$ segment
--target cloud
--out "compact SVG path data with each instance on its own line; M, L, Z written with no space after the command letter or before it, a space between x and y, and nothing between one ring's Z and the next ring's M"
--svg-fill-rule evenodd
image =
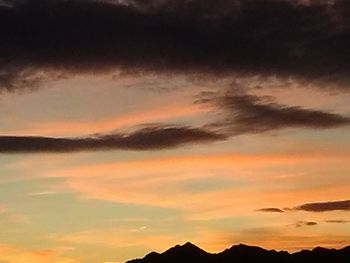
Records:
M296 211L317 212L339 211L350 211L350 200L342 200L340 201L331 201L325 202L307 203L291 208L285 208L281 209L277 208L271 208L272 209L280 210L283 211L291 211L289 212ZM336 223L337 220L330 220L325 222L331 222ZM257 210L261 212L261 209Z
M198 103L207 103L215 105L226 117L222 120L212 124L212 126L221 128L226 132L233 135L248 133L259 133L288 128L305 128L322 129L333 128L350 125L350 118L337 114L324 111L304 108L296 106L289 106L276 103L272 97L259 97L254 95L242 94L235 95L233 94L219 95L215 93L205 93L199 96Z
M282 213L286 212L279 208L260 208L262 209L258 209L255 211L262 212L267 212L278 213Z
M38 86L45 79L70 74L104 73L116 70L135 73L140 72L202 73L214 76L230 75L234 73L246 75L275 76L284 79L291 77L309 82L332 83L347 88L350 68L348 46L349 46L350 22L348 18L349 2L345 0L323 1L308 1L307 5L304 1L281 0L156 0L142 1L136 0L114 1L74 0L7 0L0 3L0 32L2 41L0 47L0 84L2 88L10 90L23 87Z
M324 222L328 223L341 224L345 224L350 222L350 220L327 220Z
M295 225L296 227L311 226L315 226L319 224L317 222L309 221L298 221Z
M172 106L162 107L149 111L138 113L134 113L115 118L106 119L99 122L85 122L80 123L68 122L51 122L47 124L35 124L39 128L25 130L17 134L6 133L0 137L2 145L0 152L68 152L92 150L125 149L134 150L141 150L162 149L175 147L190 143L204 143L229 139L231 137L243 134L261 133L288 128L299 128L320 129L335 128L350 125L350 118L345 116L320 110L308 109L296 106L289 106L276 103L272 97L260 97L243 93L239 95L202 92L197 97L195 103L188 106L177 107ZM119 133L105 133L115 128L120 128L146 121L155 121L210 112L214 113L218 109L217 120L200 128L188 126L164 125L150 125L127 134ZM97 134L85 137L71 137L76 136L87 130ZM66 137L58 137L65 133L71 133ZM34 136L39 133L42 136ZM206 103L206 107L201 107Z
M119 149L128 150L150 150L171 148L186 144L190 144L206 142L211 142L225 139L225 136L208 130L197 128L193 128L182 126L170 126L154 125L148 127L142 128L128 134L116 134L98 135L86 137L64 138L29 136L0 136L0 142L1 146L0 153L53 152L69 152Z
M343 200L341 201L331 201L327 202L307 203L296 207L295 210L305 211L310 212L318 212L337 211L337 210L344 211L350 211L350 200Z

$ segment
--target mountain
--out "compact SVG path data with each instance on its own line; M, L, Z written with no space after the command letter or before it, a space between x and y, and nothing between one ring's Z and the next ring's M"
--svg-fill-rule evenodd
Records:
M321 262L344 263L350 263L350 246L338 250L334 249L328 249L320 247L317 247L312 250L304 250L291 254L285 251L267 250L259 247L240 244L227 249L220 253L215 254L209 253L189 242L183 245L177 245L160 254L161 253L152 252L141 259L136 259L128 261L127 263L257 263L261 262L278 263L306 263Z
M181 245L177 245L169 249L161 254L154 252L152 252L144 257L143 259L137 259L126 262L128 263L161 263L165 262L169 263L186 262L198 262L209 263L214 261L211 261L212 254L210 254L189 242L185 243L187 244Z

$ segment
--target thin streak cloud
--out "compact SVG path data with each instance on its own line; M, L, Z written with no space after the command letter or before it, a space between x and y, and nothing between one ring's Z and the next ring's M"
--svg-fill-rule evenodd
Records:
M276 208L266 208L258 209L257 211L273 212L277 212L279 210L287 212L299 211L312 212L318 213L320 212L341 211L350 211L350 200L341 200L337 201L329 201L321 202L307 203L291 208L282 208L284 209ZM334 223L338 223L336 222L339 220L329 220L325 222ZM339 223L341 223L341 221L338 222ZM272 211L267 211L270 210Z
M297 223L296 221L295 227L299 228L300 227L306 226L309 227L318 225L318 223L313 221L298 221Z
M340 201L333 201L323 202L307 203L296 207L295 210L311 212L319 212L338 211L350 211L350 200L342 200Z
M204 129L173 126L159 126L156 125L140 129L128 134L116 134L98 135L85 137L65 138L50 137L30 136L0 136L0 153L17 153L54 152L72 152L85 151L108 150L150 150L172 148L182 145L216 141L225 139L224 135L218 134Z
M324 222L328 223L335 224L343 224L350 223L350 220L327 220Z
M256 211L260 212L264 212L279 213L284 213L285 211L279 208L274 208L270 207L272 208L265 208L257 209Z

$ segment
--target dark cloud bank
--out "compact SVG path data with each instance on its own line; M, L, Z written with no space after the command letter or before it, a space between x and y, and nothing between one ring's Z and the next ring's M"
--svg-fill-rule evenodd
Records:
M350 53L347 49L350 45L350 2L346 0L314 1L282 0L152 0L144 1L136 0L114 1L72 0L0 0L0 87L10 90L17 88L38 85L45 75L59 78L62 74L99 73L117 69L135 72L139 71L197 73L216 76L235 73L277 77L284 78L290 77L311 82L316 81L347 87L350 70Z

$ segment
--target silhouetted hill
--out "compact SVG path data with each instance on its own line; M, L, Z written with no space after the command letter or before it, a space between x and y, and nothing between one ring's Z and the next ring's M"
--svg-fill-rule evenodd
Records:
M161 254L154 252L152 252L144 257L143 259L139 259L128 261L128 263L140 263L149 262L156 263L165 262L169 263L186 262L194 262L190 260L194 260L197 262L211 262L211 254L210 254L189 242L185 243L187 244L181 245L177 245L167 250Z
M291 254L285 251L267 250L256 246L236 245L217 254L211 254L188 242L183 245L177 245L160 254L155 252L151 252L142 259L137 259L126 262L129 263L207 263L257 263L261 262L278 263L306 263L321 262L344 263L350 263L350 246L338 250L334 249L328 249L320 247L317 247L312 250L304 250Z

